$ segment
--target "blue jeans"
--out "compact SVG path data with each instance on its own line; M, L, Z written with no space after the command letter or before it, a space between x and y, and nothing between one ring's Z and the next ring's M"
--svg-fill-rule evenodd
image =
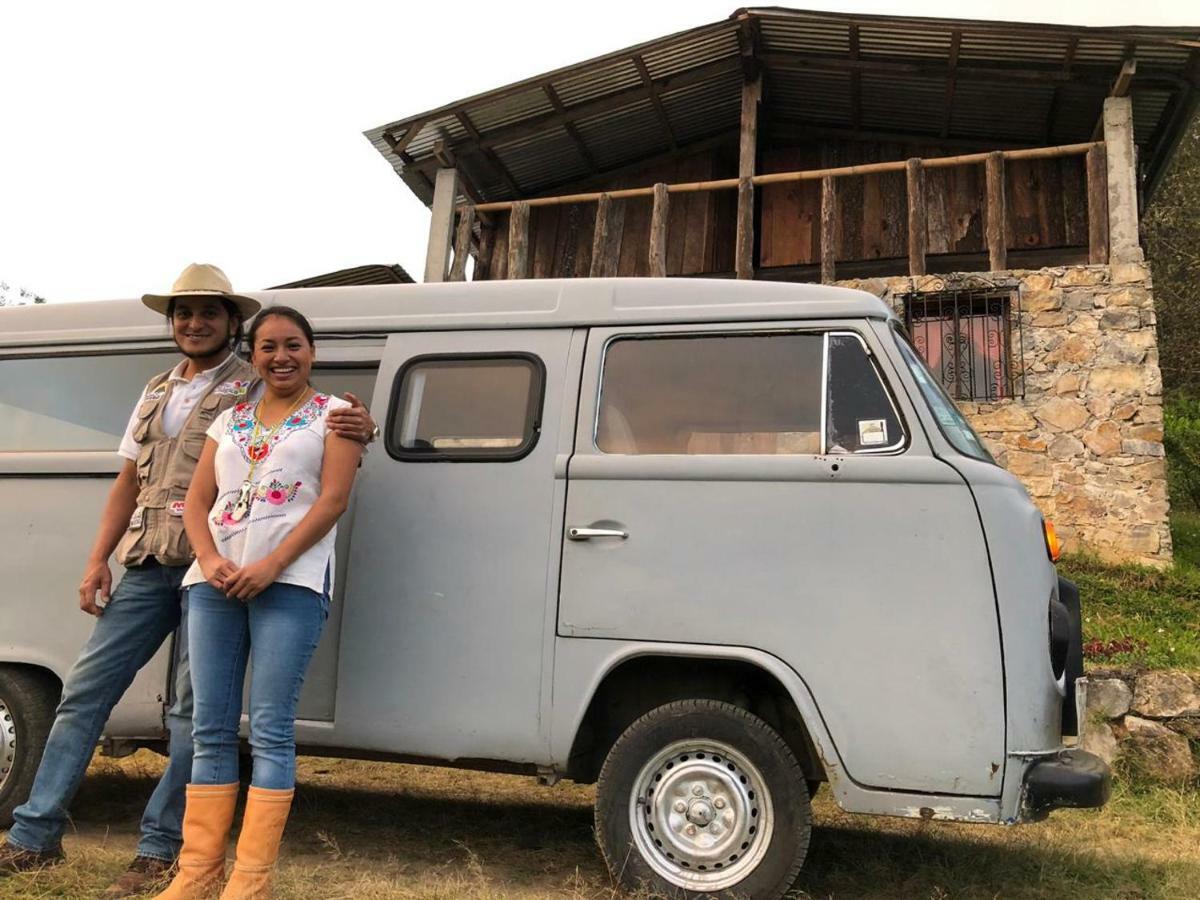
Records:
M304 587L277 582L249 602L232 599L205 582L188 587L190 653L194 696L194 747L191 780L193 784L228 784L238 781L238 730L242 713L243 688L248 660L252 667L249 701L250 744L253 758L252 786L280 790L295 787L295 715L303 679L323 629L327 611L327 597Z
M150 799L142 819L137 854L169 861L176 858L182 843L181 825L192 762L191 723L192 703L186 633L188 615L185 600L181 600L180 585L187 567L163 566L154 561L127 570L102 615L98 617L92 635L67 676L62 697L28 801L14 811L14 823L7 837L8 843L23 850L50 851L58 848L67 823L69 806L81 782L111 711L138 673L176 628L174 700L167 717L170 760Z

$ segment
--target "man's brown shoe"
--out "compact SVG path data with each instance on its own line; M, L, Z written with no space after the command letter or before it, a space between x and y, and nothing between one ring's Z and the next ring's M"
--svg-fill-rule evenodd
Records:
M137 856L122 875L106 889L103 895L106 898L125 898L159 891L167 885L176 873L176 863L145 856Z
M35 871L56 865L64 860L64 855L60 849L51 851L28 851L6 843L0 846L0 877L27 872Z

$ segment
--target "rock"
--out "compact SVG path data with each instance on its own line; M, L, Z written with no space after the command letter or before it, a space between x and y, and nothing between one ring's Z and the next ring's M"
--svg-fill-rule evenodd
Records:
M1165 723L1169 728L1179 734L1181 734L1193 741L1200 743L1200 717L1179 717Z
M1092 371L1089 377L1089 390L1094 393L1129 393L1138 391L1145 386L1145 379L1142 367L1132 366L1116 366L1104 368L1098 368Z
M1047 452L1050 457L1060 460L1070 459L1082 455L1085 446L1078 438L1068 434L1061 434L1052 441Z
M1128 437L1135 440L1162 443L1164 435L1162 426L1157 424L1136 426L1129 432Z
M1021 296L1021 303L1024 311L1031 314L1035 314L1048 311L1060 310L1062 307L1063 295L1061 290L1053 289L1041 291L1030 291Z
M1095 429L1087 432L1083 435L1083 442L1091 452L1097 456L1112 456L1120 452L1122 445L1120 427L1110 420L1102 423Z
M1092 268L1080 266L1068 268L1059 280L1060 284L1067 286L1096 285L1104 282L1106 273L1100 268Z
M1111 726L1103 722L1089 722L1079 743L1080 749L1098 756L1111 766L1115 761L1119 753L1119 745Z
M1078 393L1083 387L1085 377L1083 373L1077 372L1073 372L1062 375L1056 382L1053 389L1056 394L1060 395Z
M1052 310L1035 314L1032 318L1030 324L1035 327L1061 328L1067 325L1072 320L1068 312L1060 310Z
M1162 443L1149 441L1137 440L1122 440L1122 452L1132 455L1139 456L1165 457L1165 451Z
M1188 782L1200 772L1192 753L1187 738L1172 731L1159 723L1128 715L1123 722L1128 735L1120 748L1122 756L1136 773L1147 779L1165 783L1180 784Z
M1076 430L1084 425L1090 417L1088 410L1079 402L1065 398L1054 398L1035 410L1034 415L1040 423L1057 431L1071 432Z
M1129 712L1133 696L1132 689L1120 678L1103 678L1088 681L1087 713L1100 715L1107 719L1117 719Z
M1125 263L1111 265L1112 283L1117 284L1125 284L1139 282L1145 282L1149 280L1149 271L1145 265L1137 263Z
M1028 432L1035 428L1037 423L1033 417L1025 408L1012 404L1008 404L974 417L970 423L978 430L988 432Z
M1149 672L1138 677L1135 685L1132 709L1140 715L1152 718L1164 718L1180 716L1200 716L1200 686L1193 677L1181 672Z
M1135 330L1141 327L1141 317L1137 309L1127 309L1115 308L1105 310L1100 319L1100 329L1105 330Z
M1010 472L1022 478L1029 476L1048 476L1050 472L1050 465L1048 460L1043 454L1013 450L1009 450L1005 466Z
M1081 364L1091 362L1095 351L1093 339L1083 334L1074 334L1046 354L1043 361L1048 365L1054 365L1064 362Z
M1150 305L1150 293L1143 287L1129 287L1109 294L1108 299L1108 307L1144 307Z
M1162 545L1162 534L1157 525L1139 524L1128 528L1117 535L1114 544L1118 549L1134 554L1143 554L1152 555L1158 553Z
M1054 280L1053 276L1046 274L1039 273L1027 276L1024 280L1025 289L1029 292L1045 292L1054 286Z
M1047 442L1042 438L1024 434L1020 434L1017 439L1017 447L1023 450L1038 452L1044 452L1047 448Z
M1124 421L1133 417L1138 410L1138 405L1133 403L1124 403L1112 410L1112 415L1114 419Z

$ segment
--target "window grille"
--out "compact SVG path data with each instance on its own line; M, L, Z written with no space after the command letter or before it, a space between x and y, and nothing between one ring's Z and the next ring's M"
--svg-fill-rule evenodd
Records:
M988 401L1024 396L1023 363L1019 302L1013 293L968 289L904 295L903 300L906 327L918 352L952 398L965 401Z

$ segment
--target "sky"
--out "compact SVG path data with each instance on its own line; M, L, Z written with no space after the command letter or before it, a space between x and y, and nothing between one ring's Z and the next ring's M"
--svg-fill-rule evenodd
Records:
M0 2L0 280L45 296L52 302L128 297L166 289L189 261L217 263L238 290L253 290L354 265L397 262L421 279L430 214L362 135L364 130L587 58L725 18L738 6L736 0L560 2L300 2L53 2L22 3ZM1200 25L1200 6L1190 0L1087 0L976 2L969 0L849 1L794 0L797 8L1095 25Z

